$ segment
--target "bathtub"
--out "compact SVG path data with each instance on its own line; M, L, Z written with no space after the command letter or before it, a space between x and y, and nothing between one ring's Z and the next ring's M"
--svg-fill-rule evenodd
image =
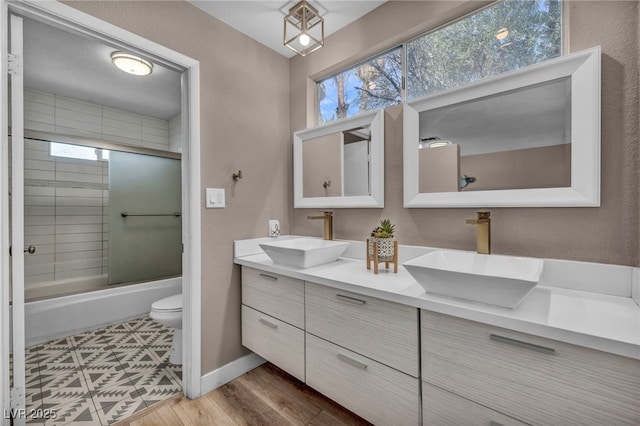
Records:
M100 290L25 303L25 338L27 347L53 339L67 336L140 317L149 314L152 303L159 299L182 292L182 277L173 278Z

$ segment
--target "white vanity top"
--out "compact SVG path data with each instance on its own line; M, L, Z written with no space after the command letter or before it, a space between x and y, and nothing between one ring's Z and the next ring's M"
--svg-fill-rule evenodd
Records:
M305 269L276 264L259 248L258 243L272 239L259 239L235 241L234 263L336 288L487 324L633 358L640 359L640 308L632 298L632 288L640 277L638 268L610 265L552 260L545 260L545 271L539 284L516 309L499 308L425 293L423 289L400 264L397 274L386 270L382 264L378 276L366 268L364 243L350 241L350 248L338 261ZM401 246L399 251L402 262L435 249L433 248ZM575 276L583 281L584 285L575 282ZM568 280L567 275L573 276L574 280ZM293 235L279 238L295 238Z

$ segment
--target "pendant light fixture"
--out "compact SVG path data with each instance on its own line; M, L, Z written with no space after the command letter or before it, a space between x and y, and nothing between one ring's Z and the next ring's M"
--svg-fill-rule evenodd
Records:
M153 69L152 63L137 56L119 51L114 51L111 55L112 62L116 67L125 72L133 75L144 76L151 74Z
M290 9L288 14L284 19L284 45L291 49L303 57L319 49L324 45L324 19L320 17L318 11L304 0L302 0Z

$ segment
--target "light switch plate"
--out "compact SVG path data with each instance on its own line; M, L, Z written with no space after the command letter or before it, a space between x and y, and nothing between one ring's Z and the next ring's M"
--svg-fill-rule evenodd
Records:
M206 208L225 208L225 190L222 188L206 188Z

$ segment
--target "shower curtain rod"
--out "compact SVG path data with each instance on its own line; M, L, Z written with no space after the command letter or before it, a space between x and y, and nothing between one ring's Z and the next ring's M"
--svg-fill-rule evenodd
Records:
M48 142L58 142L82 146L125 152L181 160L181 154L174 152L142 147L123 145L107 141L82 137L29 130L25 129L24 134L25 139L38 140ZM11 130L8 135L11 136Z

